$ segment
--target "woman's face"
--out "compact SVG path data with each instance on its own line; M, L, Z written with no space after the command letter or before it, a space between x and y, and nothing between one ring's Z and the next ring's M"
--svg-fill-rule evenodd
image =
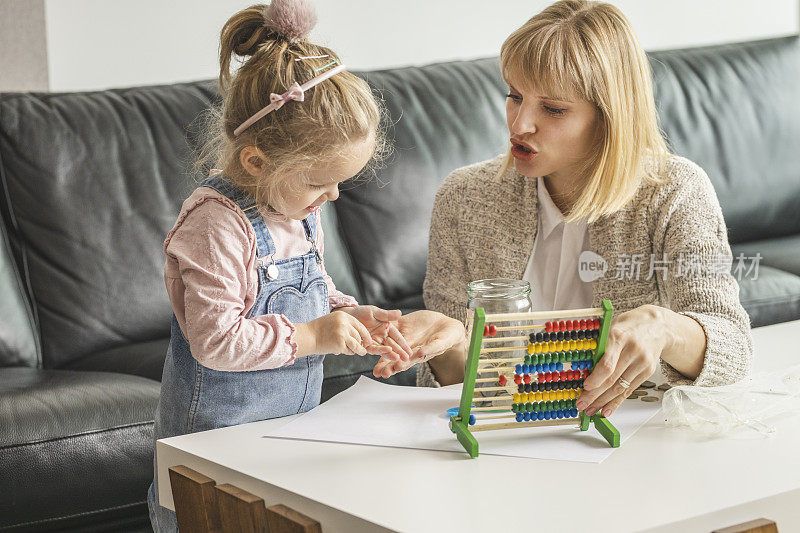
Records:
M525 89L514 83L514 78L510 76L506 107L507 121L516 169L522 174L529 177L547 176L551 179L575 181L581 178L577 174L588 158L597 139L599 120L597 109L592 103L575 97L559 95L548 95L534 88Z

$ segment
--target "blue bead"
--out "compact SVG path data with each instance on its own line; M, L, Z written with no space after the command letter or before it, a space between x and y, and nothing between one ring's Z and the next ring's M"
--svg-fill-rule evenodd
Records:
M572 417L576 417L578 416L578 412L577 408L572 408L570 413Z
M516 421L519 422L523 421L523 413L517 413L516 416Z
M563 371L564 368L563 363L559 362L558 364L557 362L556 370L559 371Z
M538 420L543 420L544 416L544 412L543 411L539 411L536 415Z
M523 412L523 417L524 421L529 421L530 419L530 413L526 412L524 414Z
M544 414L544 418L545 420L549 420L551 417L550 411L545 411Z
M530 366L526 364L523 364L522 366L522 370L523 374L527 374L530 373Z
M474 425L476 422L476 418L474 414L470 414L469 421L468 420L469 425Z
M557 415L559 419L563 419L564 417L564 410L558 410L557 413Z
M543 371L543 365L540 363L536 365L536 372L539 373Z
M522 366L521 364L517 364L515 368L515 372L517 375L521 374Z

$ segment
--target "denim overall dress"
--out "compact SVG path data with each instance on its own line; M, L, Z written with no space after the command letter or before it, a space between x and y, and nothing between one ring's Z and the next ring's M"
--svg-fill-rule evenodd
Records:
M155 440L163 438L306 412L320 403L324 355L315 355L296 359L292 364L275 369L238 372L218 371L202 366L191 354L189 345L173 314L171 326L171 335L164 366L160 399L155 418ZM200 186L211 187L237 204L245 213L255 232L257 246L259 291L247 318L268 314L283 314L293 323L309 322L329 313L328 290L320 268L321 259L314 244L316 235L315 216L311 215L302 221L307 240L311 243L311 251L303 255L272 262L275 246L253 198L218 174L205 180ZM153 482L147 494L151 521L155 531L177 531L175 513L157 504L157 467ZM269 274L267 269L272 263L277 267L278 276L272 280Z

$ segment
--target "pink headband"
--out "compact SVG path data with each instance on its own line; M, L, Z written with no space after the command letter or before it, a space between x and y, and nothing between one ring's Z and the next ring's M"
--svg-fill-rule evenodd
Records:
M304 92L325 80L346 69L346 65L340 65L313 78L302 85L297 84L296 82L291 85L288 91L280 95L273 93L269 94L271 103L259 111L249 118L234 130L234 136L237 136L246 129L269 113L280 108L289 100L304 101Z

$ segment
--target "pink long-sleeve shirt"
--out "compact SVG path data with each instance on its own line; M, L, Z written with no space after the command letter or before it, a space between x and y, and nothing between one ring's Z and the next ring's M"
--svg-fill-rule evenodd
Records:
M215 370L234 371L248 371L276 368L294 362L297 350L294 325L283 315L269 314L247 318L259 291L256 238L254 230L243 211L232 201L211 188L199 187L185 200L176 223L165 239L164 246L166 257L164 276L167 292L180 328L189 343L192 355L203 365ZM278 260L308 253L312 245L306 238L301 221L264 213L264 219L276 248L274 259ZM322 272L328 288L330 309L358 305L355 299L338 291L322 265ZM316 218L317 235L315 244L322 256L324 252L321 222L318 212Z

